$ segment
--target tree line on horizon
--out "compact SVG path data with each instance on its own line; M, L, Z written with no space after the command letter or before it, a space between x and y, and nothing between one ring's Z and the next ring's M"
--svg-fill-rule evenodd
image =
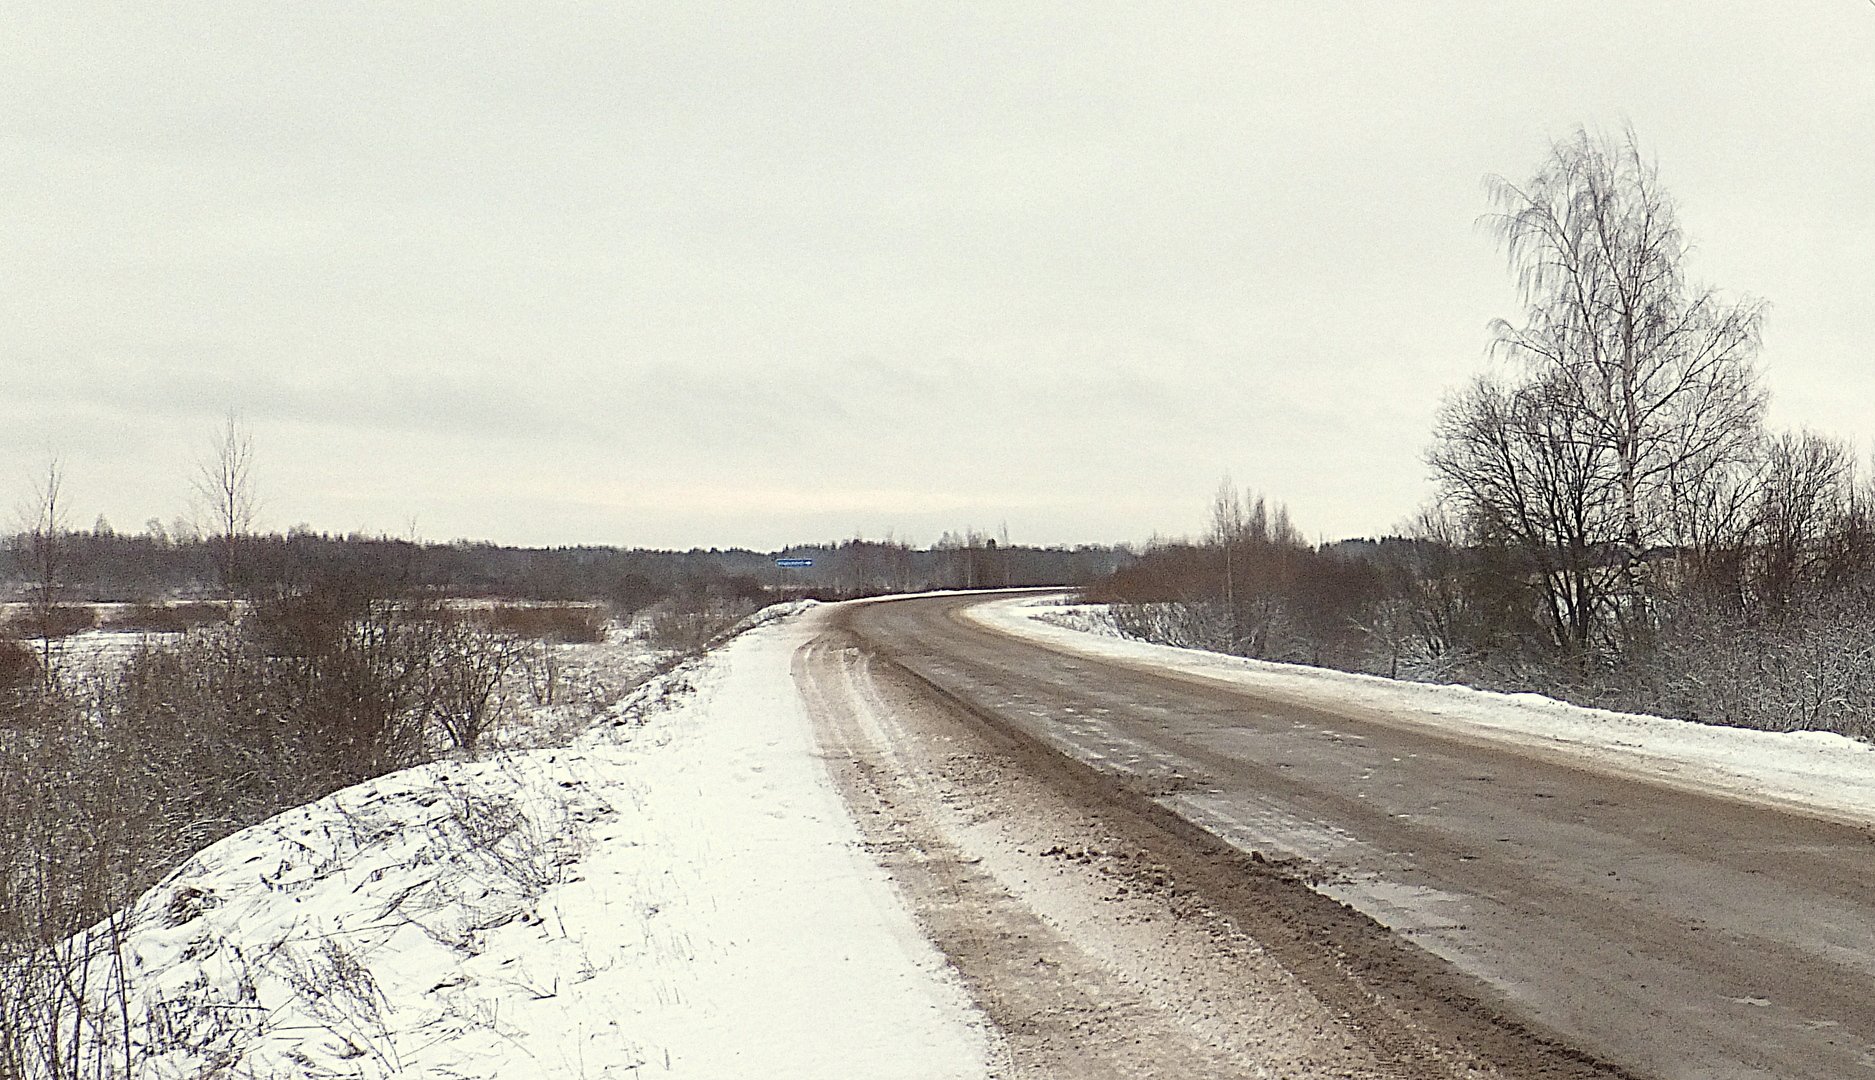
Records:
M665 598L713 587L749 597L799 594L835 598L924 589L1080 585L1110 572L1134 556L1125 545L1036 546L1001 543L981 532L950 533L929 547L865 538L791 545L769 552L738 548L674 550L587 545L531 548L476 541L427 542L364 534L333 535L302 528L283 533L239 533L235 561L227 560L227 537L187 533L120 533L105 527L86 530L21 531L0 540L0 599L26 603L47 594L60 604L147 603L288 592L326 576L349 574L403 582L447 596L517 600L603 602L627 616ZM776 566L777 557L811 557L814 566L799 569ZM57 548L50 574L45 561L47 548Z
M0 537L0 600L26 604L45 614L56 608L102 603L152 603L284 596L339 578L443 596L602 603L624 618L660 603L697 604L710 597L749 601L805 596L833 599L921 589L1080 585L1112 571L1133 556L1124 545L1041 546L1016 544L974 528L945 533L927 548L889 538L794 544L770 553L741 548L673 550L598 545L519 547L467 540L440 543L380 535L323 533L303 525L279 533L257 529L254 438L232 413L193 473L194 507L168 527L154 518L138 533L117 532L101 516L90 529L73 528L63 462L50 460L20 507L17 531ZM54 637L58 627L46 621L14 629L43 638ZM811 558L810 567L778 567L780 556Z

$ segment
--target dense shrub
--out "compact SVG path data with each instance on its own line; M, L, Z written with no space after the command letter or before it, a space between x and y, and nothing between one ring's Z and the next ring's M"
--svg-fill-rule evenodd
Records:
M216 620L172 640L149 638L114 677L99 678L82 692L40 674L30 648L0 641L0 664L15 663L25 674L15 691L0 697L0 1018L0 1078L109 1076L107 1053L80 1014L94 998L71 975L88 970L73 934L102 918L107 946L115 912L189 854L238 829L371 776L419 761L449 746L472 752L494 719L495 686L520 653L519 641L363 583L339 580L256 604L237 624ZM60 1044L31 1040L48 1031L64 1031Z
M646 625L644 636L647 643L658 649L674 652L687 653L703 651L733 630L738 624L761 607L760 603L749 599L716 598L703 600L698 606L691 608L668 604L653 612Z
M74 934L120 908L154 877L172 849L162 838L160 790L134 744L105 734L84 699L44 680L0 702L6 718L0 726L0 838L0 1077L85 1077L114 1075L112 1047L92 1036L84 1002L85 986L71 976L86 969ZM104 940L119 925L106 919ZM56 1043L42 1037L56 1032Z
M41 677L42 669L38 655L32 648L16 640L0 638L0 694L12 693L31 685Z
M94 628L98 621L96 611L88 605L76 604L59 604L41 605L35 604L20 610L8 619L5 625L5 632L14 637L26 637L52 639L64 638Z
M565 643L595 643L605 640L606 620L603 610L595 605L583 604L519 605L501 604L481 614L480 621L492 630L517 637Z

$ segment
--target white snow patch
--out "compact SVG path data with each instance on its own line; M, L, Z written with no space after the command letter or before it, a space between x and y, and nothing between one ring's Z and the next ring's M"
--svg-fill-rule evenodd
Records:
M1057 596L996 601L966 609L968 616L981 624L1064 651L1244 687L1265 696L1327 710L1351 711L1373 721L1434 727L1450 734L1513 744L1606 771L1863 824L1875 824L1875 747L1837 734L1811 731L1767 732L1581 707L1533 693L1507 694L1460 686L1417 683L1305 666L1268 662L1109 636L1087 605L1063 605Z
M271 819L206 848L134 906L126 939L129 1013L144 1075L519 1077L986 1077L997 1050L989 1027L862 843L815 749L810 725L789 673L792 654L813 632L808 620L769 618L684 674L695 692L656 695L662 708L640 718L616 710L575 746L501 754L487 761L439 763L379 778Z
M172 640L179 635L105 629L89 629L66 637L53 639L50 648L53 669L70 681L78 682L90 679L107 679L142 650L155 643ZM37 656L46 645L42 638L21 638L21 643L31 647Z

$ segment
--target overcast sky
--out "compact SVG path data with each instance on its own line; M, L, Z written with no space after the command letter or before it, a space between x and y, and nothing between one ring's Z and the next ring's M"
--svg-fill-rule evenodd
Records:
M254 431L264 524L529 543L758 547L886 532L921 543L972 525L1031 543L1118 541L1197 531L1222 474L1286 502L1310 538L1382 533L1429 494L1422 456L1439 397L1487 364L1488 320L1517 312L1502 256L1478 225L1487 173L1525 178L1572 128L1633 126L1679 202L1696 280L1771 301L1763 357L1774 422L1846 435L1864 455L1875 437L1875 5L1866 0L1724 2L1047 4L1018 2L551 5L6 3L0 27L0 509L20 501L49 452L62 456L77 525L101 512L122 530L187 511L190 469L230 408Z

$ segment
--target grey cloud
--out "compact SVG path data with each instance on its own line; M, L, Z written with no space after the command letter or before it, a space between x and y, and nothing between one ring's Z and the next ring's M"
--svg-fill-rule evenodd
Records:
M1011 517L1035 539L1110 539L1192 529L1223 470L1291 502L1303 527L1335 534L1386 529L1422 496L1419 450L1441 389L1483 365L1484 322L1512 310L1500 258L1473 228L1483 173L1522 173L1572 124L1633 120L1683 203L1704 275L1776 301L1765 358L1780 418L1867 439L1872 311L1870 182L1875 16L1842 3L1627 5L1612 35L1558 2L1529 5L1177 5L1150 10L1062 4L902 6L711 4L555 8L515 2L444 7L42 4L15 12L0 40L0 281L0 484L62 442L81 490L122 521L167 498L208 423L230 405L251 415L292 518L394 527L415 511L444 531L512 538L783 542L789 529ZM782 494L739 516L732 505L763 490Z

